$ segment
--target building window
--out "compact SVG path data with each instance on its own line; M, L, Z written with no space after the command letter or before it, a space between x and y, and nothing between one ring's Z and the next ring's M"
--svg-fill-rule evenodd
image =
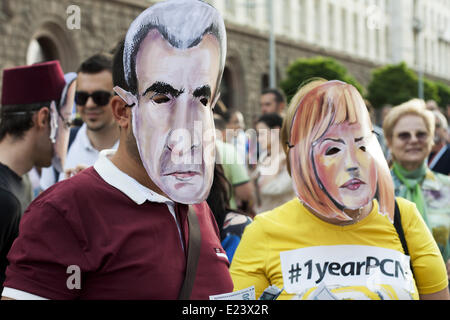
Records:
M348 37L348 30L347 19L346 17L347 13L345 8L342 8L341 11L342 32L342 47L343 51L348 51L349 49L348 47L347 49Z
M380 44L381 39L380 32L380 28L376 28L375 31L375 44L374 42L375 48L375 58L381 60L381 42Z
M328 42L331 47L334 47L335 45L335 35L334 31L336 27L335 25L334 16L334 11L335 9L333 4L332 3L328 3L328 18L329 34L328 32L329 37Z
M352 25L353 33L353 48L354 52L358 52L358 40L359 42L358 35L358 29L359 31L358 22L358 17L357 13L353 13L353 27Z
M236 13L236 5L235 0L226 0L226 14L229 16L234 17Z
M322 22L321 11L320 9L322 0L315 0L314 3L314 35L317 43L321 43L321 40L323 36L322 31Z
M246 0L246 4L247 20L250 25L254 25L256 17L256 5L255 0Z
M306 35L306 4L305 0L299 0L300 18L300 33L302 36Z
M283 18L282 16L283 22L283 29L286 31L290 31L291 23L291 0L283 0Z
M261 91L265 90L265 89L269 88L270 85L269 76L268 74L263 74L261 78Z

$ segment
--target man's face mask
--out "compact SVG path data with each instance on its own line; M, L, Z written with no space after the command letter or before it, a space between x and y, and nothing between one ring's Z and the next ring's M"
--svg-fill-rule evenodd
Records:
M70 131L70 125L74 103L74 98L76 86L76 73L70 73L65 76L66 80L66 85L63 91L61 99L59 113L56 107L56 103L53 101L50 107L51 113L50 123L51 127L50 138L53 144L53 154L52 165L58 172L62 172L64 167L68 146Z
M182 50L171 47L157 32L150 32L141 45L136 60L136 72L139 85L137 97L117 87L114 89L128 105L134 105L132 109L132 129L143 165L152 181L172 200L179 203L192 204L204 201L208 196L213 180L215 153L215 134L212 109L219 96L213 97L219 71L219 47L217 41L209 36L205 36L201 43L193 48Z

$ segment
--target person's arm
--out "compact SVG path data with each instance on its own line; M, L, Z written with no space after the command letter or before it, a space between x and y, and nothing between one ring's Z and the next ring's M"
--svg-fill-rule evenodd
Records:
M450 281L450 259L448 259L446 264L447 272L447 276Z
M427 294L420 295L420 300L450 300L449 287L448 289L448 285L446 288L442 290L435 293Z
M66 213L62 213L56 208L44 197L36 200L30 205L24 214L20 223L20 232L18 237L14 242L8 254L9 265L6 270L5 288L3 293L4 297L19 299L31 299L31 297L23 297L14 295L8 296L7 292L22 292L26 294L32 294L36 297L44 297L48 299L56 299L60 300L75 299L79 296L81 290L68 288L67 282L69 275L68 268L73 265L77 265L82 273L91 270L89 262L86 258L79 241L80 237L73 232L78 229L65 218Z
M405 236L411 259L416 284L420 299L448 299L448 279L446 267L440 251L431 233L417 209L413 203L401 198L396 198L399 205L401 214L401 221L405 232Z
M76 168L71 168L67 169L64 171L65 177L65 179L67 179L79 173L85 169L89 167L88 165L80 164L75 167Z
M12 243L17 236L21 212L20 213L21 208L20 204L16 197L13 194L6 190L0 189L0 252L6 255ZM1 259L5 258L2 255Z
M20 218L21 216L21 206L19 200L9 191L0 188L0 288L2 287L5 279L5 273L8 262L6 257L12 245L18 234Z

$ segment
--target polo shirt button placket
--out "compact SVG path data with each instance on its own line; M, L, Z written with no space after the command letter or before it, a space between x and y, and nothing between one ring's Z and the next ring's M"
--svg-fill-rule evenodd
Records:
M176 203L175 206L175 212L177 220L177 222L180 228L182 234L184 251L186 257L187 257L188 241L188 233L187 214L187 210L184 213L183 211L185 205L183 205ZM186 209L189 209L188 208L186 205Z

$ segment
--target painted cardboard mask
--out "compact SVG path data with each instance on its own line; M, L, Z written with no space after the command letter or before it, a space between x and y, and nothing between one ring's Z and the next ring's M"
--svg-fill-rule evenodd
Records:
M56 107L56 103L53 101L50 106L51 112L51 118L50 122L51 128L50 138L53 144L53 149L54 151L52 161L52 166L59 172L63 172L64 164L67 152L70 130L70 122L72 115L76 85L76 80L77 76L76 73L69 73L64 76L66 83L59 102L59 111Z
M344 210L358 210L370 204L374 197L379 198L379 212L393 218L394 195L393 186L388 167L377 139L373 131L368 112L363 100L357 90L352 86L339 81L322 81L321 83L311 84L297 106L290 131L289 152L290 167L296 193L300 200L306 204L316 212L328 218L336 218L343 221L353 220Z
M132 24L127 34L124 49L124 70L129 90L117 87L113 88L128 105L132 106L132 129L143 165L152 181L168 196L174 201L187 204L199 203L207 198L213 180L215 152L215 134L212 109L219 98L218 87L224 66L226 50L226 40L225 29L222 18L212 6L201 1L176 0L161 2L144 11Z

